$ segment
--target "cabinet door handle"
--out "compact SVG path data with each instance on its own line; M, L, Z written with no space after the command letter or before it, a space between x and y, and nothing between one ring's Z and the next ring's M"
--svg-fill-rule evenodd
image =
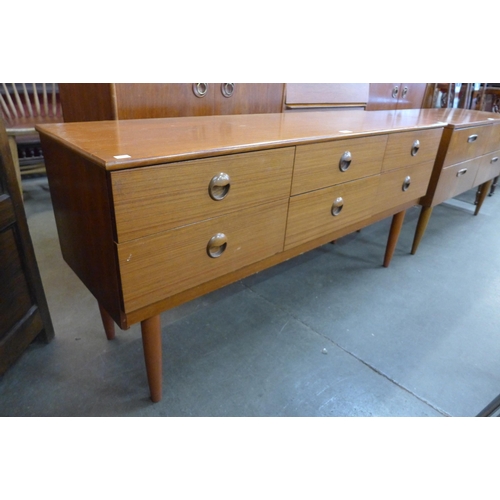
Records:
M396 99L398 94L399 88L398 86L395 86L392 91L392 97Z
M210 239L207 245L207 253L209 257L214 258L218 258L223 254L226 249L227 245L227 236L223 233L217 233Z
M194 83L193 86L193 92L195 96L200 98L205 97L208 91L208 83Z
M208 191L211 198L216 201L221 201L226 197L229 192L231 184L230 183L230 178L228 174L221 172L212 178L209 184Z
M345 151L342 155L339 162L339 167L340 171L344 172L348 170L351 164L352 158L351 152L349 151Z
M402 187L402 191L404 191L404 192L408 190L410 186L411 182L411 178L410 176L406 176L403 183Z
M477 134L473 134L468 137L467 142L470 143L474 142L478 139L478 135Z
M343 208L344 202L342 197L337 197L339 198L336 198L332 206L331 212L333 216L337 216L339 215Z
M407 94L408 92L408 88L406 85L403 89L402 94L403 99Z
M457 172L457 177L459 177L463 175L467 172L467 168L464 168L462 169Z
M490 163L494 163L498 161L499 157L495 157L491 159L490 162Z
M412 146L411 152L411 156L416 156L419 150L420 146L420 144L419 140L415 140Z
M221 91L224 97L228 98L232 96L234 92L235 86L235 84L233 83L225 83L221 84Z

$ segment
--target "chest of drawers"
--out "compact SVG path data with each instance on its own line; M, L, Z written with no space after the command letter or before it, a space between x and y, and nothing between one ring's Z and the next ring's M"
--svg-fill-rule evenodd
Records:
M383 265L389 265L406 209L419 202L426 192L444 125L420 111L330 111L302 113L203 117L73 123L39 126L62 253L65 260L97 299L108 339L114 338L114 322L124 329L140 321L151 399L161 400L161 336L160 315L163 311L324 244L386 217L394 216Z

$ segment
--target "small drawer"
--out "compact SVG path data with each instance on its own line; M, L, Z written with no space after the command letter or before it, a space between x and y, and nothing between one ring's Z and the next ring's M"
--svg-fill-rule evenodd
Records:
M487 150L491 132L491 127L487 125L485 126L472 127L454 130L450 141L445 159L443 164L443 168L465 161L484 154Z
M460 194L472 188L479 168L481 163L481 158L474 158L474 159L464 162L442 169L433 199L432 207L444 201Z
M117 244L118 256L125 312L130 312L241 268L275 254L283 250L287 208L287 200L271 203L205 221L133 241Z
M239 154L112 172L111 179L115 210L117 241L123 242L215 217L274 200L288 198L290 189L294 155L294 147Z
M370 177L299 195L291 198L288 217L285 245L285 250L330 233L361 220L369 217L372 213L374 197L376 193L380 175Z
M477 172L476 177L473 184L473 187L484 183L495 178L500 175L500 150L493 153L488 154L481 157L481 162Z
M382 171L387 171L413 165L424 163L428 161L435 161L443 130L442 128L431 129L391 134L389 137L383 163Z
M425 163L396 170L381 174L380 181L375 203L375 212L382 212L406 203L417 202L420 198L426 194L435 161L431 160Z
M292 195L303 193L380 173L380 171L387 140L387 135L348 139L300 146L296 147L296 154L292 187Z
M485 151L486 152L493 152L499 149L500 149L500 123L491 126L491 130L488 141L488 145Z

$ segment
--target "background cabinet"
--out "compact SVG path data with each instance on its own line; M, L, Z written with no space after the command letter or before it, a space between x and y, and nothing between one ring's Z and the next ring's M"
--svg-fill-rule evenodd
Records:
M59 84L60 98L65 122L80 121L173 117L233 114L278 113L282 111L283 104L284 84L279 83L138 83L72 84Z
M424 97L426 91L427 83L370 83L368 103L366 108L367 110L408 109L421 108Z

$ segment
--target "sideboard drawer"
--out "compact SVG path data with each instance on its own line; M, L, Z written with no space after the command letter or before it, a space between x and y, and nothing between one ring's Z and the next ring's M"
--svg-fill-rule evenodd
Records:
M433 205L436 205L446 200L464 192L472 188L479 168L481 163L482 158L476 158L442 169L438 184L433 199Z
M307 145L297 146L292 187L292 195L303 193L376 174L380 172L387 140L387 135L376 136L333 141Z
M275 254L283 250L287 208L287 200L266 204L144 238L117 245L125 313L154 303L165 298L226 274ZM209 256L209 249L214 256Z
M488 145L485 151L486 152L492 152L497 150L500 149L500 124L496 124L491 126L491 130L488 141Z
M406 132L390 134L388 140L382 168L382 171L386 171L412 165L424 163L428 161L435 160L442 134L443 128Z
M479 126L477 127L472 127L456 130L453 132L443 166L443 168L481 155L487 151L491 135L491 127L487 126Z
M340 229L370 216L373 209L373 203L380 175L370 177L299 195L291 198L288 217L285 245L285 249L287 249ZM339 213L333 216L333 212Z
M381 212L413 200L417 200L426 194L431 174L433 169L434 161L430 160L425 163L396 170L381 174L380 181L375 204L375 211Z
M500 150L490 153L481 157L481 162L478 170L476 176L473 186L476 186L484 183L500 175Z
M118 242L122 242L208 219L262 203L289 197L294 155L294 147L246 153L112 172L111 177ZM213 178L215 186L210 187ZM222 198L216 200L212 196Z

